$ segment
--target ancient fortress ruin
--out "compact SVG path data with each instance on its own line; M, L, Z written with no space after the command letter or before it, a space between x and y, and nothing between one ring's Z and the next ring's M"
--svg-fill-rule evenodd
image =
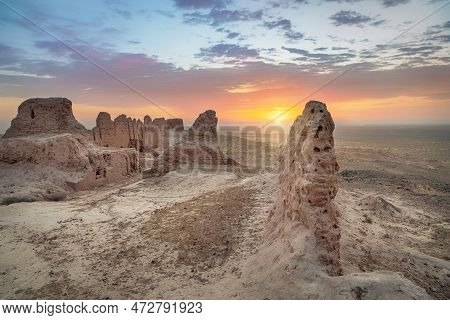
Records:
M96 126L91 130L87 129L74 118L71 101L65 98L33 98L25 101L19 106L17 116L11 121L11 126L0 141L0 164L3 173L2 180L6 181L18 171L27 170L31 173L24 177L29 182L17 190L0 184L0 193L19 194L31 193L38 198L46 198L47 193L63 190L84 190L140 176L143 170L148 169L149 175L162 175L177 168L182 164L200 162L215 164L224 164L228 161L220 150L217 141L217 118L214 111L210 110L202 114L188 131L184 131L184 121L178 118L172 119L157 118L153 120L149 116L145 116L143 121L130 118L123 114L114 119L107 112L100 112L96 121ZM47 173L46 182L42 185L42 171Z
M11 127L5 133L3 137L8 138L20 137L41 134L47 134L70 133L90 137L89 131L74 118L71 101L65 98L47 98L49 99L36 98L25 100L18 108L18 114L11 122Z
M315 237L317 257L326 265L329 273L333 275L340 275L341 271L339 255L339 247L340 231L338 219L339 213L333 201L337 192L337 173L339 169L335 155L333 133L335 126L332 118L325 104L317 101L310 101L306 105L302 115L298 116L290 130L287 144L280 154L280 161L281 171L279 179L280 183L280 192L269 217L270 230L277 236L294 225L299 223L311 230Z
M168 135L170 131L184 131L184 125L183 120L178 118L172 119L159 118L152 120L148 115L144 117L144 121L133 119L123 114L112 120L110 114L105 112L100 112L96 121L96 127L92 129L92 134L94 142L98 145L106 147L123 148L134 148L141 152L147 152L153 149L167 145L168 141Z
M161 155L156 160L150 170L144 172L144 177L157 176L163 175L184 165L199 166L236 165L235 161L225 156L221 150L218 143L217 127L218 119L214 110L207 110L198 117L188 131L183 135L172 145L165 149Z

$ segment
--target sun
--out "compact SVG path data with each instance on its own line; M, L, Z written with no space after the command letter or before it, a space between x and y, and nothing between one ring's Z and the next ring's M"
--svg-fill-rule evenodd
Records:
M267 120L272 122L275 123L280 124L289 120L288 110L287 109L277 108L275 109L270 111L267 116Z

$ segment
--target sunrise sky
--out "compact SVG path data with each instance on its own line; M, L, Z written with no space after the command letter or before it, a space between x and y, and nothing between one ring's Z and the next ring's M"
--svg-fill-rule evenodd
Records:
M291 107L353 64L358 63L352 70L309 98L323 101L330 107L337 124L450 124L450 4L415 26L416 22L449 2L436 0L306 0L186 0L132 1L113 0L97 1L46 1L0 0L0 133L5 130L16 113L19 103L29 97L63 96L72 100L77 118L88 127L93 127L98 111L108 111L114 117L123 113L133 117L183 117L188 123L207 108L216 109L221 123L264 124L278 116L276 122L288 122L301 112L299 107ZM160 109L116 79L121 80L164 108ZM412 26L411 30L386 46L389 41ZM66 47L48 33L63 41ZM67 47L75 49L81 56Z

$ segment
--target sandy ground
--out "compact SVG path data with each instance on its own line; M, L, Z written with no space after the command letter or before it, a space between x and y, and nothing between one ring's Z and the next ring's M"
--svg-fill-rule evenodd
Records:
M342 261L347 272L361 271L388 270L401 272L409 279L425 289L433 298L446 299L450 298L450 171L448 151L450 146L448 142L429 141L426 143L418 142L414 145L407 145L402 141L380 144L374 143L364 148L358 147L353 143L338 143L338 153L341 167L340 176L340 190L337 200L343 210L342 228L345 232L341 244Z
M260 286L269 281L276 282L275 276L255 274L252 264L261 249L267 215L277 191L276 155L277 147L263 142L246 141L246 153L242 153L238 143L241 138L236 137L234 142L223 146L224 150L250 169L243 172L233 172L223 167L213 172L194 172L187 175L173 172L163 177L134 181L126 184L106 187L92 191L75 193L66 201L56 202L18 203L0 207L0 299L90 299L251 298L324 298L316 290L328 290L305 280L300 294L295 296L288 290L274 294ZM450 199L450 162L439 153L450 148L447 142L421 150L403 149L394 145L371 143L362 148L360 143L337 140L337 153L341 169L339 181L340 190L336 199L341 212L341 257L345 274L387 270L401 273L414 284L424 289L431 298L450 299L449 225ZM351 298L364 298L365 289L358 286L349 290ZM264 157L263 170L252 170L252 164ZM372 277L363 273L359 278ZM300 271L310 273L312 268Z

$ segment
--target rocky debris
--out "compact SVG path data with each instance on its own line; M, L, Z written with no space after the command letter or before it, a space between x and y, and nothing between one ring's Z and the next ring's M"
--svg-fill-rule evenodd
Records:
M431 299L425 290L406 278L401 273L386 271L377 271L368 273L354 273L340 277L332 277L325 280L319 286L321 294L321 299L337 299L360 300L418 300Z
M345 300L414 300L431 299L425 290L406 278L401 273L388 271L378 271L367 273L354 273L342 276L332 277L319 271L317 266L308 263L284 264L282 268L277 260L266 262L262 269L269 269L267 273L252 269L250 278L245 278L245 283L255 284L241 287L243 292L234 298L257 299L286 299Z
M315 101L310 101L306 105L302 115L296 119L290 130L288 141L280 156L280 192L269 217L269 230L273 237L279 237L293 226L299 224L306 226L315 235L315 251L319 260L327 266L327 271L332 275L341 275L339 249L340 229L338 219L339 213L333 201L337 192L337 173L339 168L335 157L333 131L335 127L333 120L325 104Z
M384 215L395 216L401 213L401 209L391 203L380 196L374 196L370 195L360 200L362 201L358 204L365 210L371 211L377 215Z
M75 119L72 110L72 102L65 98L32 98L25 101L19 106L17 116L11 121L11 127L5 133L3 137L8 138L25 136L34 134L63 133L69 133L82 135L86 137L91 137L89 131Z
M217 141L217 124L218 120L215 111L209 110L199 115L188 133L171 146L166 149L162 153L154 162L152 168L144 172L143 177L160 176L177 169L182 165L197 166L201 166L233 165L237 164L235 161L225 156L221 150Z

